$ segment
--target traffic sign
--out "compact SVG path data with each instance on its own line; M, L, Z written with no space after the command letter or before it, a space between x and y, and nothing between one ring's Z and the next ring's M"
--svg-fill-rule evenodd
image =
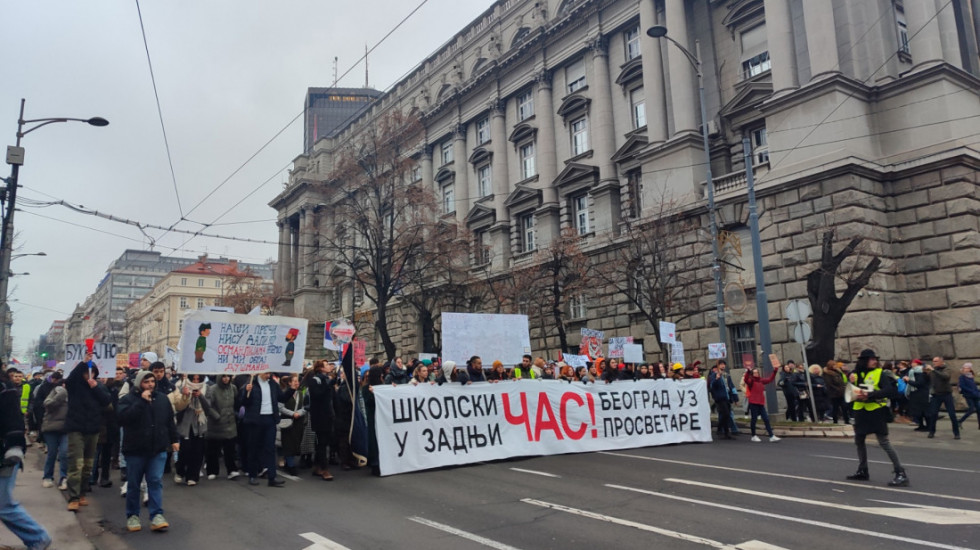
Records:
M794 341L802 345L804 345L810 341L812 337L812 330L809 324L805 322L799 322L794 327Z
M806 319L811 315L812 311L808 300L801 300L803 299L791 301L787 306L785 312L788 320L794 322L802 321Z

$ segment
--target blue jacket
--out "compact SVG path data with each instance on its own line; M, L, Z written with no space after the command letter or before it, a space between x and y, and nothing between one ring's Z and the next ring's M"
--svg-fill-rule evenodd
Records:
M965 397L973 399L980 399L980 392L976 383L975 378L969 377L965 375L960 375L958 384L961 394Z

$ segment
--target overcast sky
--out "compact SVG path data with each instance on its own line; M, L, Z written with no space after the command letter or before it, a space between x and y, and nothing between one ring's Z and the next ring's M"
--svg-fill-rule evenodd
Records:
M191 213L186 214L301 111L307 87L331 85L335 55L341 75L363 55L365 44L373 46L423 0L281 0L144 0L140 3L181 203L187 219L209 223L265 181L266 185L219 221L211 232L276 241L275 211L266 205L281 189L292 159L302 152L302 120L298 120L213 196ZM0 47L3 84L0 88L0 135L3 146L15 143L20 97L27 100L25 118L104 116L111 124L103 129L78 123L52 124L25 137L26 161L20 172L20 196L44 201L55 198L144 223L169 226L181 217L168 162L135 1L0 0ZM46 252L46 257L21 257L12 261L14 276L10 282L15 357L25 355L29 342L48 330L53 320L66 318L97 286L110 262L127 248L148 249L150 242L134 227L77 213L57 205L41 209L21 205L15 216L18 253ZM491 5L492 0L430 0L369 57L371 87L384 90ZM276 258L276 247L197 237L176 252L188 236L148 230L162 253L193 257L205 252L257 263ZM338 83L352 88L364 86L364 67L359 65ZM186 221L177 227L195 229L201 227ZM3 177L9 176L9 166L2 166Z

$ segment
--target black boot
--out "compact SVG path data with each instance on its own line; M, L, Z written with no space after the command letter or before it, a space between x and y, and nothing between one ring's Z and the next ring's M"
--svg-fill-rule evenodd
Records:
M111 487L113 483L107 476L100 478L99 485L100 487L105 488Z
M894 487L905 487L909 486L909 479L907 476L905 471L896 471L893 480L889 481L887 485Z
M869 473L867 469L862 468L859 469L853 474L846 477L847 480L860 481L866 481L870 479Z

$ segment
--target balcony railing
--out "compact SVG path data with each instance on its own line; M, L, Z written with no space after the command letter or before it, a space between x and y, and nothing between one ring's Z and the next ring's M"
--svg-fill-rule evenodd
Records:
M720 194L738 191L747 187L747 178L745 170L741 170L714 177L713 180L716 194ZM762 175L768 172L769 167L768 163L753 166L753 174L757 179ZM706 194L707 181L701 181L702 193Z

